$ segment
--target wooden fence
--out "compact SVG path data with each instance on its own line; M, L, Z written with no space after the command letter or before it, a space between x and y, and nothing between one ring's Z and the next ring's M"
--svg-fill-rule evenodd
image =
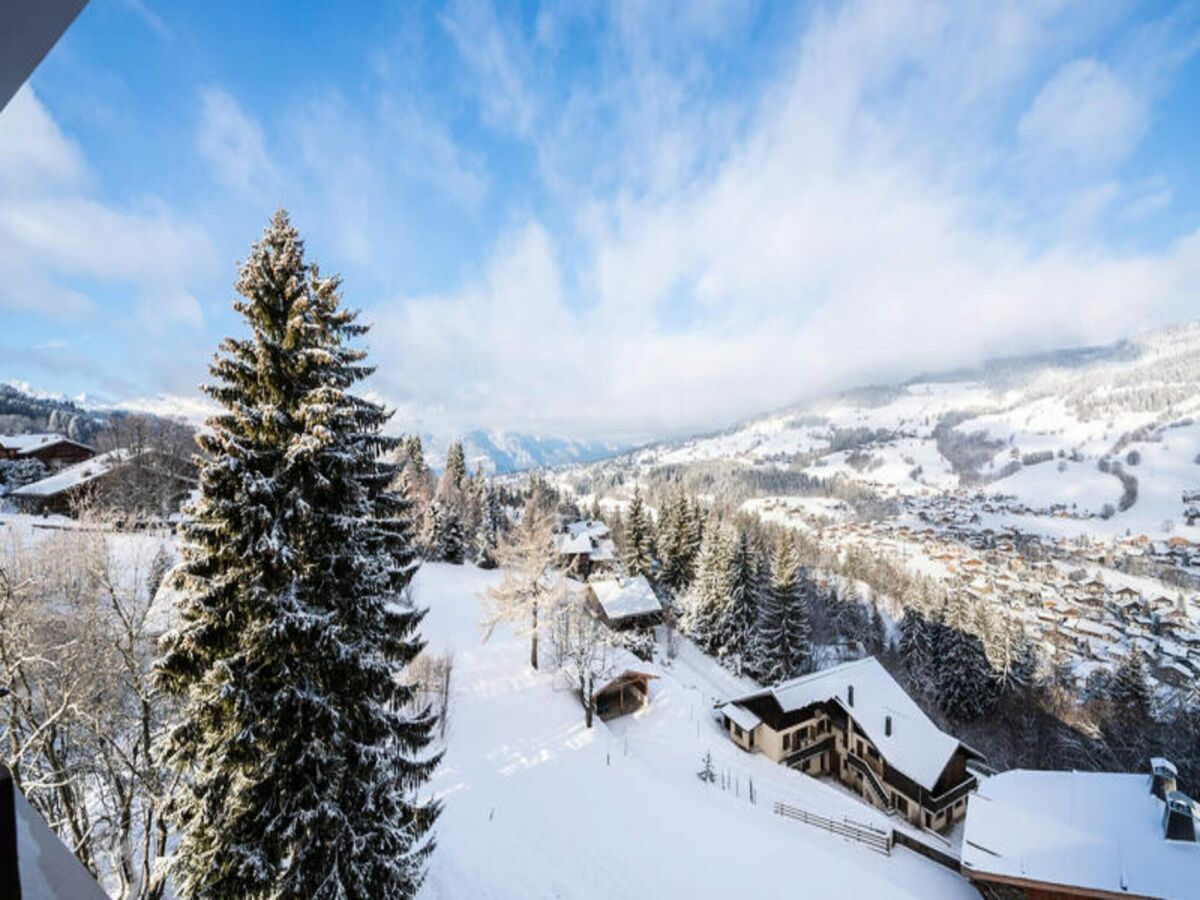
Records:
M779 802L774 803L774 812L784 817L802 822L806 824L861 843L878 852L890 856L892 844L893 834L891 830L885 831L845 820L839 821L813 814L803 809Z

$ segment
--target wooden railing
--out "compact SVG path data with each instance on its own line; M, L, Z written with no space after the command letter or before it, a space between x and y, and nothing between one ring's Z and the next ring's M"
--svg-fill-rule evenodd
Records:
M885 831L844 819L840 821L816 815L801 808L788 805L777 801L773 806L776 814L829 832L862 843L874 851L890 856L893 837L892 830Z
M874 794L889 812L893 809L894 805L890 794L886 789L876 774L866 762L853 753L848 753L846 758L850 765L860 772L863 773Z
M966 779L937 797L926 797L925 808L936 814L941 812L952 803L965 796L977 787L978 782L975 776L971 775Z

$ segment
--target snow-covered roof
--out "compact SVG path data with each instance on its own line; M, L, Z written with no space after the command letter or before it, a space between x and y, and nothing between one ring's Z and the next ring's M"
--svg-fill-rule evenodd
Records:
M962 860L964 871L1120 894L1154 897L1195 897L1200 885L1200 844L1165 840L1163 824L1164 803L1150 793L1150 776L1141 774L1014 770L983 779L978 791L969 799L963 843Z
M718 707L721 712L745 731L751 731L761 723L761 719L756 714L734 702L729 702Z
M598 538L606 537L609 533L609 529L603 521L591 519L587 519L570 523L566 526L568 533L572 536L588 536Z
M49 447L62 443L69 443L81 446L86 446L63 435L55 433L33 433L35 434L0 435L0 446L23 455L45 447Z
M598 580L589 583L608 620L617 620L629 617L662 612L662 606L645 576L639 575L625 580L609 579Z
M116 466L133 457L134 451L123 449L116 449L96 456L88 460L69 466L46 478L9 492L10 497L42 498L49 497L80 486L109 473Z
M558 539L558 551L563 555L590 554L593 549L593 541L587 534L575 535L569 533L560 535Z
M890 765L928 790L932 790L960 744L956 738L943 732L934 724L874 657L867 657L782 683L769 690L785 714L819 702L836 701L843 707L877 748ZM890 716L892 724L891 735L886 734L885 721ZM848 699L851 686L854 694L852 705Z

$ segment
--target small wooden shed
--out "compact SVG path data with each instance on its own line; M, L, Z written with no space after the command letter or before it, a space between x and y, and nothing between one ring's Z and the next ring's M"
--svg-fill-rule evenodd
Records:
M596 713L601 719L606 720L641 709L649 703L649 681L658 676L630 669L626 669L596 690L593 697Z

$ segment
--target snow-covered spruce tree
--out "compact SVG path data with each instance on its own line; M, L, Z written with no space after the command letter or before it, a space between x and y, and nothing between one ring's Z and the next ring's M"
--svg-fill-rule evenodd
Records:
M754 658L757 678L765 684L777 683L810 670L812 654L810 621L804 579L794 546L788 538L781 538L772 559L770 584L764 595L755 635Z
M459 494L464 491L469 478L462 441L456 440L450 444L447 454L446 463L439 486L439 494L444 496L452 492Z
M1140 652L1136 648L1123 657L1116 669L1109 690L1109 697L1118 716L1131 721L1144 720L1150 711L1152 696L1146 676L1144 661Z
M734 540L726 525L712 525L706 529L697 567L697 575L687 595L682 625L685 632L706 652L713 654L718 650L718 627L730 597L731 583L730 574Z
M717 627L717 652L720 659L740 674L745 666L753 644L762 588L758 550L747 532L742 531L737 538L729 564L729 600L724 606Z
M665 501L658 529L658 549L661 562L660 581L677 595L690 585L694 577L696 549L692 534L696 530L692 518L692 509L682 488Z
M495 568L497 551L504 525L504 515L497 492L490 482L484 481L482 488L479 523L475 539L476 562L481 568L490 569Z
M165 637L156 677L181 703L181 719L165 738L166 758L182 778L170 810L179 832L172 878L182 898L361 898L414 896L420 884L439 806L416 797L440 758L429 750L433 717L405 712L414 695L398 674L423 648L416 631L424 614L400 598L416 567L405 500L389 491L396 469L381 458L395 443L379 432L390 413L349 391L371 371L351 342L367 330L340 303L338 278L324 278L304 259L303 244L283 211L279 211L239 272L235 308L250 325L250 337L226 339L210 368L215 382L205 391L223 407L201 435L200 488L181 525L180 626Z
M981 640L972 630L976 617L975 612L962 592L954 592L949 596L934 646L933 660L938 703L946 714L961 721L969 721L979 718L991 708L996 693L990 665Z
M640 488L635 488L634 496L626 515L624 532L625 546L624 561L627 573L631 576L651 576L655 547L653 524L641 496Z
M466 541L458 510L439 497L430 504L427 517L427 535L425 541L425 558L432 561L440 561L455 564L463 564L466 553Z

